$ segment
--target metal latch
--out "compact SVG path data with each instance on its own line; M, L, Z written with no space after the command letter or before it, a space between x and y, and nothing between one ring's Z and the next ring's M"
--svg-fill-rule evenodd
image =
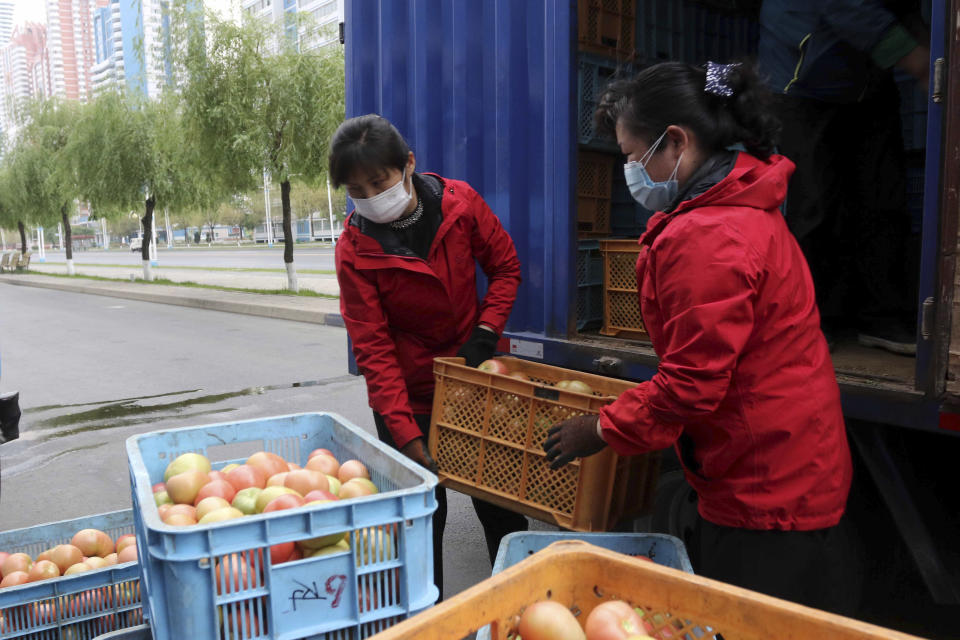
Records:
M930 340L932 335L932 328L934 323L935 301L933 297L928 297L922 302L921 325L921 338L924 340Z
M610 356L603 356L592 361L596 370L600 373L608 375L615 375L620 373L623 366L623 362L622 359Z
M945 79L945 59L941 57L936 59L934 63L934 68L932 88L932 100L936 103L941 103L943 100L943 90Z

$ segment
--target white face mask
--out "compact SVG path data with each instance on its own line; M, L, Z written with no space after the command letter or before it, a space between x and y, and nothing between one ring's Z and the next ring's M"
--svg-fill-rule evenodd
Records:
M395 221L402 216L412 197L412 188L409 193L404 186L406 172L404 167L402 176L399 182L380 193L372 197L364 199L360 198L352 198L358 214L374 223L383 224Z

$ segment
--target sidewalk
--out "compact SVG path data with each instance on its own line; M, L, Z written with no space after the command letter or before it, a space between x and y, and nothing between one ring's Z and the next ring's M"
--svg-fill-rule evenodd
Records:
M0 284L38 287L73 292L184 306L219 311L260 316L340 327L344 327L339 307L339 301L334 299L224 291L210 289L118 281L99 281L80 278L73 279L25 274L0 274Z
M287 280L286 272L280 269L275 272L261 272L195 269L158 266L152 269L153 277L179 282L193 282L198 284L236 288L274 290L286 288ZM143 278L143 268L139 265L124 267L110 266L76 265L75 270L78 275L83 275L126 280L131 274L138 278ZM305 274L298 274L298 283L300 288L328 295L339 296L339 288L335 275ZM31 261L30 271L62 274L66 274L66 264L62 262L50 262L42 263Z

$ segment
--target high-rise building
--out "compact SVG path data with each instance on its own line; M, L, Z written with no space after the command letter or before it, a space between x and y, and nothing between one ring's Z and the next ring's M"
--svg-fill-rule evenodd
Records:
M0 1L0 47L5 46L11 37L13 30L14 2L8 0Z
M12 136L23 117L23 110L26 102L33 98L41 98L49 95L49 88L46 83L49 65L46 43L46 30L44 25L33 23L16 26L6 46L2 50L2 112L0 112L0 126L6 135Z
M270 20L284 25L288 37L297 39L300 50L306 51L339 44L339 23L343 21L344 9L342 0L242 0L242 10L251 16ZM308 16L307 24L298 29L296 20L297 14Z
M126 0L110 0L105 5L95 9L93 15L94 49L94 64L91 71L93 92L98 93L106 89L125 86L127 90L152 98L158 96L169 72L167 43L163 35L168 27L166 8L168 0L141 0L137 3Z
M91 95L91 83L90 70L94 63L93 12L97 7L105 5L109 0L47 0L48 49L51 63L49 83L53 95L68 99L86 101Z

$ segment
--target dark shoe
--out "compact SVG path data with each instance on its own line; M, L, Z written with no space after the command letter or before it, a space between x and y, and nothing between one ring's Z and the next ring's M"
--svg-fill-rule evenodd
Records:
M21 412L18 403L19 395L18 391L12 393L0 395L0 444L16 439L20 436L18 428Z
M887 327L877 327L872 330L865 330L858 333L858 343L863 346L880 348L899 355L916 356L916 335L904 329L892 325Z

